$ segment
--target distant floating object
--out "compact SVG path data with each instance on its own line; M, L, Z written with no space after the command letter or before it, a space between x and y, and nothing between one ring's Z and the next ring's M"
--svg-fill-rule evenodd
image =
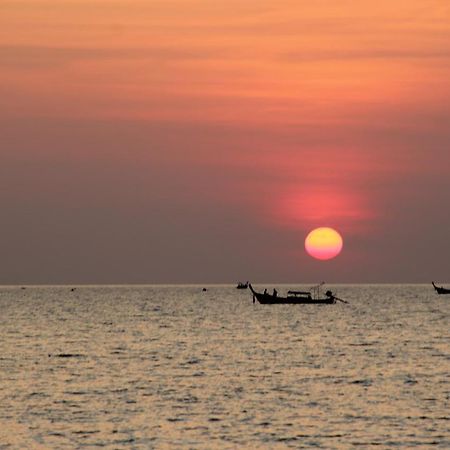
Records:
M71 290L72 292L76 290L76 288L72 288Z
M205 292L208 290L205 288L203 288L202 291Z
M450 289L445 288L441 286L441 287L435 285L434 281L433 280L432 284L437 293L441 295L442 294L450 294Z
M238 289L247 289L249 285L249 284L248 280L246 283L239 282L237 286L235 287Z

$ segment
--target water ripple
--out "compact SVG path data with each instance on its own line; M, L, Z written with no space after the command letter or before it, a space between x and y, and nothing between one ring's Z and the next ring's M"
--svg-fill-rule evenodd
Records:
M338 304L321 308L295 306L267 307L253 303L249 292L237 292L233 286L209 286L206 294L197 286L77 287L75 293L66 287L0 288L0 401L0 449L105 447L110 448L315 448L450 448L448 403L450 396L448 372L450 303L434 295L428 286L339 286L339 295L351 302L350 306ZM299 289L303 286L285 286Z

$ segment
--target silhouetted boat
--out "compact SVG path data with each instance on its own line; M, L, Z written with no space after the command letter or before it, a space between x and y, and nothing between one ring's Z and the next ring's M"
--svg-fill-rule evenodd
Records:
M239 282L237 286L235 287L238 289L247 289L249 285L249 284L248 280L246 283Z
M248 285L253 295L253 302L257 301L262 304L335 304L337 300L347 304L347 302L338 298L328 289L325 293L325 297L321 298L320 289L321 284L313 288L315 295L312 295L310 291L289 291L286 297L279 297L274 289L274 294L270 294L265 291L264 293L259 293L255 291L250 283Z
M438 294L450 294L450 289L449 289L442 287L436 286L434 282L432 282L432 284L434 288Z

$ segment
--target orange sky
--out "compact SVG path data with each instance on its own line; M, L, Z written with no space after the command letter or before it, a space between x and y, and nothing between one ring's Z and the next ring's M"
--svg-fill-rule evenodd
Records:
M450 157L450 3L440 0L320 1L208 0L118 1L95 0L5 0L0 3L0 132L4 135L1 202L10 219L3 232L6 247L18 251L17 268L6 273L4 280L69 281L72 269L77 281L204 281L232 281L245 275L291 281L324 273L343 281L419 280L448 275L449 264L439 259L430 267L430 261L442 246L450 251L440 207L448 205ZM302 253L303 236L314 226L336 226L343 234L346 250L336 261L320 266ZM167 262L159 266L156 256L151 276L143 269L136 279L119 264L89 276L78 267L97 243L102 249L100 259L111 260L112 246L123 260L139 254L145 262L159 252L168 251ZM52 219L52 231L31 220L32 233L23 223L24 209ZM61 264L68 238L86 248L69 263ZM29 248L36 249L23 275L18 262ZM43 262L38 255L46 245L55 246L53 257ZM250 259L240 250L242 241L248 242L254 257ZM68 204L78 213L75 225L67 219ZM182 252L189 264L171 265ZM411 263L411 255L418 255L419 264ZM263 262L266 254L276 267ZM392 268L385 268L385 259L392 261ZM128 243L130 232L137 242Z

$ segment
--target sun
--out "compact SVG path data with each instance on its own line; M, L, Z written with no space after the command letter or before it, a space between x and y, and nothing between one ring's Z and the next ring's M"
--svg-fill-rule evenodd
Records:
M313 257L320 260L328 260L334 258L341 252L343 245L343 240L340 234L332 228L328 227L321 227L313 230L308 234L305 240L305 248L308 254Z

